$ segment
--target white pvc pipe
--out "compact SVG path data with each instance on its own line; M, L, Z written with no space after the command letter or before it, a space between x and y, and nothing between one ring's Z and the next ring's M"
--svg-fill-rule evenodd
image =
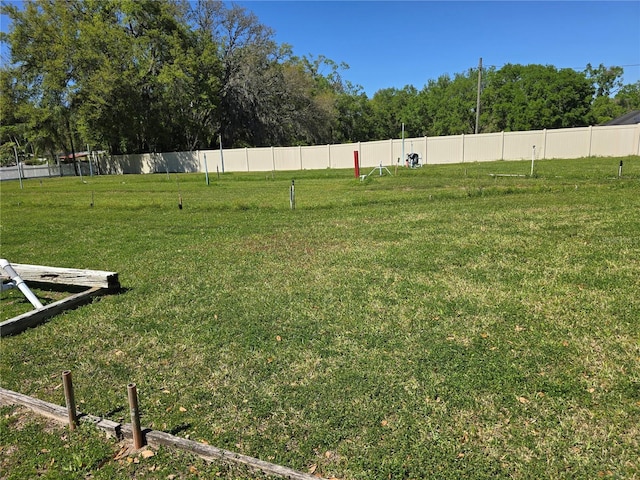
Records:
M0 259L0 267L8 274L15 284L34 307L34 308L39 309L44 307L35 295L31 291L21 278L6 259Z
M535 152L535 145L533 145L532 157L531 166L531 172L530 176L533 177L534 171Z

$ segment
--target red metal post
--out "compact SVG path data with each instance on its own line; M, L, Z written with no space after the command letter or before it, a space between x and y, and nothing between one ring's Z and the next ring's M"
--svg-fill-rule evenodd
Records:
M354 161L355 177L358 178L360 177L359 158L359 153L356 149L354 152Z

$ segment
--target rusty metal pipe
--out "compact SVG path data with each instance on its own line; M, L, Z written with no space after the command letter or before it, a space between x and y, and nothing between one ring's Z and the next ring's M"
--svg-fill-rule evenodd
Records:
M69 423L69 430L75 430L77 423L77 415L72 380L71 371L67 370L62 372L62 376L66 405L68 413Z
M135 449L140 449L144 445L144 441L140 425L140 420L136 384L131 382L128 386L128 397L132 427L133 440Z

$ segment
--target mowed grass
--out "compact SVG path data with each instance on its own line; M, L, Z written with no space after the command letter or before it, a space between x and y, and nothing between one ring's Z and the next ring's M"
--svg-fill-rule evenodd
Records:
M529 174L530 162L481 163L401 169L393 177L374 174L361 183L347 170L212 175L208 187L203 175L160 175L49 179L2 183L2 256L12 262L117 271L125 291L58 316L41 326L2 340L0 374L2 387L64 405L60 373L71 369L80 411L129 423L126 385L137 383L143 426L173 433L306 472L343 479L492 478L638 478L640 472L640 157L624 158L623 178L617 178L619 159L538 160L534 177L493 177L488 174ZM24 461L19 440L12 440L5 469ZM16 297L2 294L3 320L14 315ZM289 186L295 178L296 210L289 209ZM167 478L167 471L144 470L145 478ZM108 467L89 461L85 469L96 475ZM115 469L108 474L127 478L132 473ZM216 476L246 478L220 469Z

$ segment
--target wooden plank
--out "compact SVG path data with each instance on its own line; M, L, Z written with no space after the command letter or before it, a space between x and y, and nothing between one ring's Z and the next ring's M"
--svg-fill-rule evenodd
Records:
M53 303L46 305L40 309L33 310L0 323L0 337L2 337L16 334L45 322L49 318L56 315L65 310L71 309L89 301L93 297L104 293L108 290L99 287L95 287L82 292L75 294Z
M228 463L241 464L265 473L292 480L324 480L320 477L304 473L282 466L230 451L178 437L164 432L143 429L143 433L148 444L169 447L184 450L200 457L208 461L220 460ZM68 414L66 408L8 390L0 388L0 404L9 405L22 405L42 415L64 424L68 424ZM122 425L115 422L84 414L79 414L80 421L89 421L93 423L99 428L114 436L131 439L133 435L131 424Z
M172 435L164 432L149 430L143 431L147 443L153 445L160 445L180 449L196 455L208 461L220 460L228 463L241 464L268 474L275 475L284 478L294 480L322 480L322 478L301 472L252 457L197 442ZM133 432L130 424L122 425L122 432L125 438L132 438Z
M68 415L66 407L62 407L58 405L53 404L31 397L8 390L0 388L0 402L4 405L19 405L24 406L41 415L61 423L68 423Z
M120 288L117 272L112 272L95 270L64 268L45 266L11 263L11 265L24 281L28 284L29 281L43 283L50 283L81 286L84 287L98 287L108 289L113 291ZM9 278L1 268L0 272L3 279Z
M68 425L69 418L66 406L61 406L54 404L9 390L0 387L0 404L5 405L19 405L27 408L41 415L51 419L59 423ZM117 438L123 438L120 430L121 424L94 416L77 412L77 417L80 422L87 422L93 424L110 435Z

